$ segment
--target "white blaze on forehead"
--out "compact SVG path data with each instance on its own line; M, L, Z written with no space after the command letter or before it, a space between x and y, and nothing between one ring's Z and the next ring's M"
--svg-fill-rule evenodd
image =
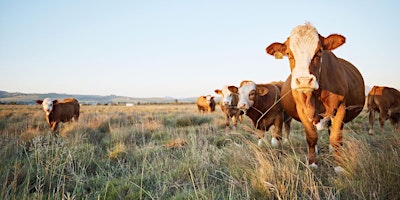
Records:
M224 86L221 91L222 91L222 95L223 99L222 98L223 105L230 105L231 103L232 98L231 97L231 93L232 93L228 88L228 86Z
M212 96L211 95L207 95L206 98L207 102L210 103L211 103Z
M52 110L53 106L53 101L49 98L45 98L42 103L43 108L47 115L49 115Z
M249 99L249 95L251 91L256 90L256 84L252 81L251 81L244 83L239 89L239 98L238 107L240 108L244 107L243 108L247 110L248 109L252 106L253 106L254 102L254 101Z
M308 23L305 25L301 25L294 28L291 33L290 38L290 50L292 51L295 62L295 66L292 71L292 88L297 88L294 86L296 78L303 77L315 77L309 73L309 66L312 59L314 57L315 51L318 46L319 40L319 36L317 31L315 27ZM318 83L315 81L316 85Z

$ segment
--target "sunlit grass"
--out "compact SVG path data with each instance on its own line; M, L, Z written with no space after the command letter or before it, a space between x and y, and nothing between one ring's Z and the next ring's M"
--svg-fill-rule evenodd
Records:
M334 163L328 149L329 137L326 130L320 132L318 145L320 149L318 169L310 169L306 164L307 146L302 125L293 121L290 142L285 144L280 148L272 148L269 144L271 137L270 133L265 134L263 147L259 147L250 121L246 116L236 131L226 131L223 116L218 107L214 114L199 114L194 104L187 105L143 105L130 107L120 106L82 106L80 120L76 123L62 123L54 136L46 123L42 109L38 106L0 106L0 143L2 147L0 155L0 183L0 199L178 199L399 199L400 175L400 134L392 132L388 122L383 130L376 128L374 136L368 135L367 119L365 112L345 126L343 156L343 166L348 172L343 175L336 175L333 169Z

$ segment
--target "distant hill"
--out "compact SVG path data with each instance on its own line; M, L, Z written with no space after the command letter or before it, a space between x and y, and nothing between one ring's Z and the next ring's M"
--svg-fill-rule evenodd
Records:
M36 100L47 98L56 99L63 99L71 97L76 98L80 103L85 104L89 104L93 105L98 104L124 104L128 103L137 104L163 103L174 103L177 101L181 103L192 103L196 102L196 97L192 97L179 99L176 99L172 97L165 97L143 98L137 98L121 96L113 95L104 96L98 95L77 95L71 94L49 93L42 94L36 93L11 93L4 91L0 91L0 103L15 104L36 104Z

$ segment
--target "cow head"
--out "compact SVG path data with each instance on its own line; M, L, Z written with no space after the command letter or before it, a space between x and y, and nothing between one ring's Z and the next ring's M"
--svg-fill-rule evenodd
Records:
M254 105L254 101L256 94L256 84L252 81L242 81L238 90L239 94L239 97L238 108L242 110L247 111L248 109Z
M257 87L256 83L252 82L254 81L249 81L245 80L240 83L240 88L238 89L239 97L238 108L244 111L246 111L255 104L256 96L262 96L266 95L269 91L266 87Z
M283 56L287 56L289 60L291 72L291 87L293 96L296 102L303 105L302 108L306 108L302 112L307 115L308 119L311 121L318 121L314 115L315 113L315 95L312 94L320 88L320 81L322 57L323 52L333 50L345 43L345 37L337 34L332 34L327 37L322 37L310 23L305 23L307 24L295 27L288 38L284 43L273 43L266 48L267 54L273 55L277 58L282 58Z
M266 48L266 52L271 55L273 55L277 58L281 58L284 56L288 57L290 64L292 80L291 81L291 89L301 92L305 92L317 90L319 89L319 77L321 58L322 52L326 50L333 50L345 43L345 37L337 34L332 34L325 38L318 33L315 27L314 27L309 23L295 27L292 31L288 39L283 43L273 43Z
M46 115L50 115L50 114L53 109L53 105L56 101L57 100L52 101L50 98L46 98L42 101L43 100L37 100L36 103L42 105L44 110L46 113Z
M215 93L218 94L222 96L221 103L222 106L235 106L237 105L232 105L234 104L232 103L236 101L237 104L237 100L238 99L234 99L237 98L238 90L239 89L235 86L225 86L221 89L223 90L217 89L216 88Z
M211 105L212 101L214 98L214 96L208 95L206 96L205 97L208 105Z

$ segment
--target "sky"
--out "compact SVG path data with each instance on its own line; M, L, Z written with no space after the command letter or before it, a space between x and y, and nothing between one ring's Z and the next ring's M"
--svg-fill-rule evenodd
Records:
M210 94L217 96L213 91L227 85L239 85L242 80L252 80L258 83L267 83L280 80L285 80L290 73L288 58L277 60L265 53L265 47L274 42L284 42L294 27L309 22L325 37L334 33L340 34L346 37L346 43L333 51L336 55L349 61L359 69L367 86L380 85L400 89L400 66L399 62L400 42L400 1L394 0L373 1L369 0L310 1L276 1L262 0L258 1L216 0L195 1L185 0L154 0L150 1L120 0L115 1L97 0L59 0L55 1L31 0L0 1L0 90L10 92L33 93L55 93L101 95L118 95L132 97L172 97L176 98L193 97Z

